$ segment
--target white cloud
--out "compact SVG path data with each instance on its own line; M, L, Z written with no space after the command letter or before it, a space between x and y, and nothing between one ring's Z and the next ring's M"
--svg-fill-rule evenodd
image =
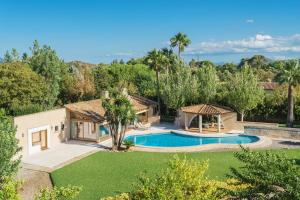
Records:
M236 40L214 41L208 41L202 42L192 46L186 50L186 54L203 54L238 53L277 53L300 52L300 34L297 34L289 36L274 36L263 34L258 34L254 37Z
M172 43L169 41L165 41L161 43L164 45L168 45L168 46Z
M248 23L252 23L256 22L252 19L246 19L246 21L244 22Z

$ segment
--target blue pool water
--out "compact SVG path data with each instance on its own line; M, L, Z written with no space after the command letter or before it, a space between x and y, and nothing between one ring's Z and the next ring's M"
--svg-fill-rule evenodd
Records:
M175 133L173 132L167 132L162 133L156 133L141 135L134 135L126 137L126 141L127 140L133 141L135 145L138 145L154 147L172 147L193 146L197 145L216 144L244 144L251 143L255 142L259 140L259 138L255 136L243 135L232 136L222 137L207 137L193 136Z

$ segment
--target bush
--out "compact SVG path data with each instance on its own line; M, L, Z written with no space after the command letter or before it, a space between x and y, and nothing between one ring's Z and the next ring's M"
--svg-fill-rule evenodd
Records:
M111 197L103 198L100 200L130 200L129 194L127 193L122 193L114 197Z
M11 110L13 116L17 116L29 114L40 112L44 110L43 106L42 106L38 104L18 105L20 104L12 104L11 108L12 112Z
M20 162L20 156L17 156L21 149L18 145L19 141L16 138L16 127L14 127L13 123L11 118L5 115L4 109L0 109L0 178L3 177L10 177L12 176L18 171Z
M52 189L48 188L44 188L39 191L35 196L35 200L66 200L73 199L78 196L82 189L81 187L75 186L69 186L65 187L55 187Z
M199 162L192 160L180 159L176 156L170 162L168 168L153 178L149 178L144 175L139 178L139 184L135 186L134 190L129 193L123 193L114 197L103 198L102 200L139 200L143 199L154 200L158 199L173 200L213 200L225 198L228 194L236 191L243 190L250 185L241 183L234 179L230 179L223 181L208 180L205 174L208 167L208 162Z
M208 180L205 174L208 167L208 162L199 162L192 160L180 159L176 156L173 160L171 160L167 169L160 174L153 178L148 178L144 176L140 177L140 182L135 191L130 194L130 199L136 200L141 199L178 199L193 200L191 199L208 200L218 199L224 194L219 192L219 182L212 180Z
M265 152L253 152L248 149L242 147L242 151L235 154L236 158L243 162L244 164L240 169L232 168L232 174L234 175L230 176L238 181L236 184L243 183L252 185L243 189L229 192L230 194L238 198L249 199L274 199L287 200L291 199L295 200L300 199L300 173L299 168L295 165L295 161L289 159L285 156L280 154L276 154L269 151Z
M20 198L17 191L18 187L22 184L20 182L16 180L12 177L4 176L5 177L1 177L0 182L0 200L19 200Z
M125 145L127 150L131 149L129 148L135 145L133 141L129 140L124 140L123 143L123 145Z

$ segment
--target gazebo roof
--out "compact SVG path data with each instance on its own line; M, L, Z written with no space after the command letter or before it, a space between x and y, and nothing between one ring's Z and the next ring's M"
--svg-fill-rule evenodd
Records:
M233 112L230 108L221 106L214 105L208 104L200 104L198 105L194 105L185 107L181 107L181 110L186 113L190 113L204 115L212 115L223 114Z

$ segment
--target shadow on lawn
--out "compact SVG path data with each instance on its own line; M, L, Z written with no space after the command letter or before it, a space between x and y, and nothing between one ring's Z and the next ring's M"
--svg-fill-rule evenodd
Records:
M300 142L296 141L280 141L279 144L293 146L299 146L300 148Z
M300 159L295 159L295 164L300 166Z

